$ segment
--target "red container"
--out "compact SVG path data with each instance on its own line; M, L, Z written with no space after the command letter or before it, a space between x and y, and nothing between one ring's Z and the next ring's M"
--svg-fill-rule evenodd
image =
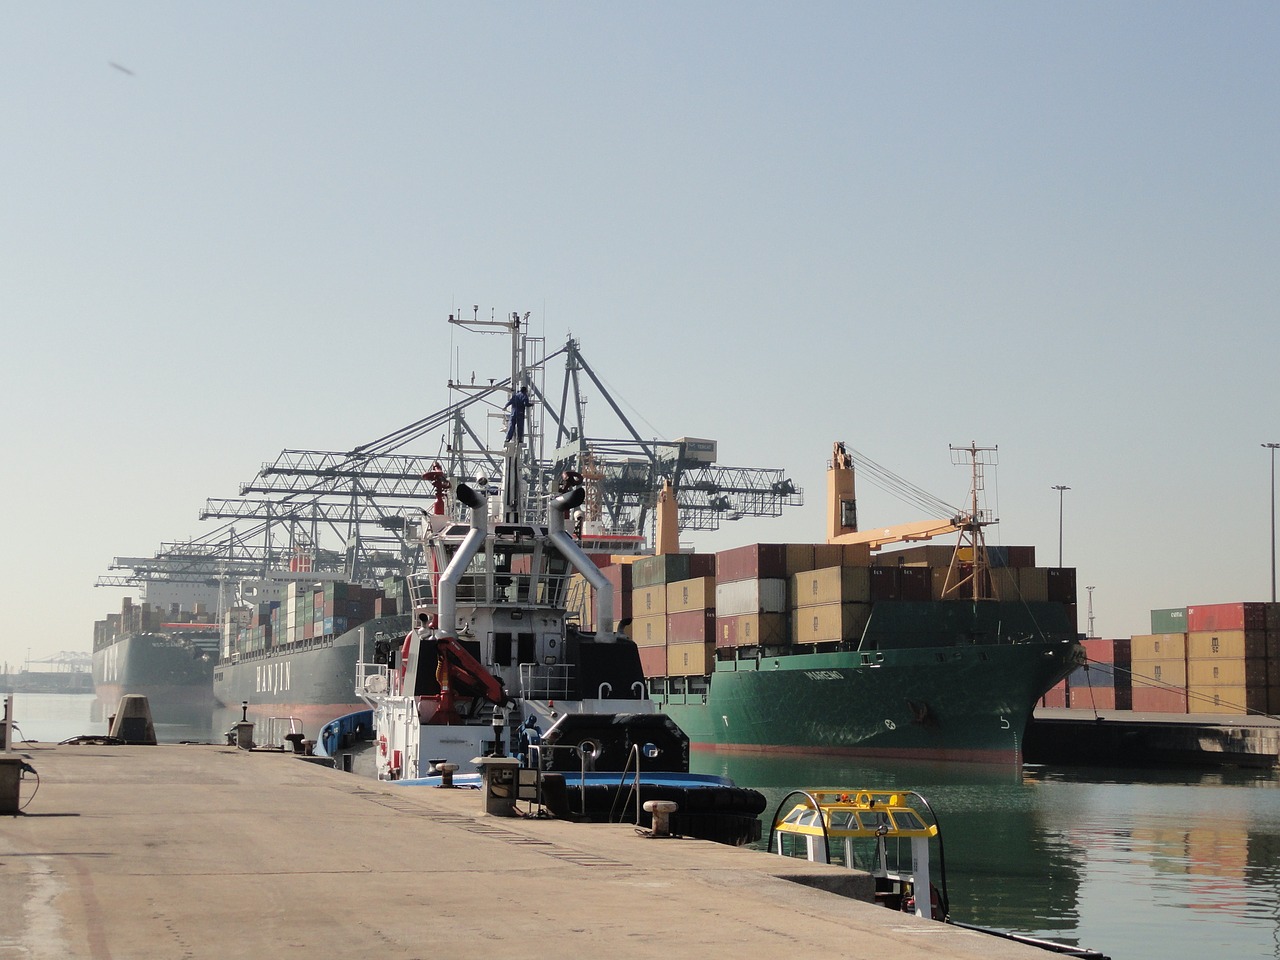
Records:
M689 554L689 579L695 579L705 577L715 577L717 568L717 555L713 553Z
M632 570L630 564L613 564L600 570L604 576L615 588L615 592L621 589L629 592L632 587Z
M1007 556L1007 566L1016 568L1035 567L1035 546L1006 546Z
M1255 602L1232 603L1191 606L1187 607L1187 632L1222 630L1266 630L1266 604Z
M613 587L613 616L615 627L621 620L632 617L632 573L630 564L615 564L601 570L605 578Z
M665 646L658 646L654 647L638 647L643 674L647 677L662 677L667 675L667 651Z
M729 648L741 646L782 645L789 643L789 616L784 613L760 613L715 618L715 643L718 648Z
M1065 681L1048 690L1041 701L1041 705L1047 707L1066 707L1068 698L1067 688Z
M1082 641L1089 661L1096 663L1113 664L1120 667L1129 668L1132 662L1131 655L1131 639L1111 639L1091 638Z
M786 578L786 544L750 544L718 552L715 556L715 572L718 582L768 578Z
M1132 691L1132 708L1134 712L1173 713L1187 714L1187 694L1185 689L1178 689L1147 687L1134 687Z
M1117 702L1116 691L1114 687L1073 687L1069 690L1068 699L1070 707L1081 709L1100 709L1113 710L1117 708Z
M683 611L667 615L667 643L672 644L679 643L706 642L714 639L716 618L714 609Z

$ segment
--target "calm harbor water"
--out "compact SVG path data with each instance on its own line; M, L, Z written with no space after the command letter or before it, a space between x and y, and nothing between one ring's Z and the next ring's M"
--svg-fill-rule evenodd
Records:
M1280 777L1263 771L1128 770L1028 767L1020 771L964 765L894 765L804 757L760 757L694 752L694 771L729 775L741 785L761 790L768 799L767 820L788 792L810 786L915 790L927 798L941 821L952 915L957 920L1086 946L1119 959L1199 960L1207 954L1233 958L1280 958ZM15 696L15 716L24 737L51 743L84 733L106 734L106 716L93 696L21 695ZM157 725L161 741L219 740L212 717L208 723Z

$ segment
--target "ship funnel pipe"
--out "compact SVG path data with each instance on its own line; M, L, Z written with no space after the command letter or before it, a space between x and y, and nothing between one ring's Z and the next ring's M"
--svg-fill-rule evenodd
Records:
M438 628L445 636L456 636L457 626L457 586L472 558L482 546L488 534L487 495L461 483L457 490L459 500L471 509L471 529L441 576L439 582Z
M479 492L466 484L459 484L456 490L456 495L458 500L468 507L474 509L480 506L484 501Z
M578 486L552 499L548 513L548 537L566 559L594 587L597 613L597 635L603 637L614 632L613 612L613 587L600 570L587 556L564 528L564 514L582 503L585 498L585 488Z

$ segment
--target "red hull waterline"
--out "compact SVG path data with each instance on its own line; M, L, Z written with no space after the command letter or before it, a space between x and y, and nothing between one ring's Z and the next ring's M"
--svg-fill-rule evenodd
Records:
M817 746L721 744L695 742L690 744L691 750L709 753L764 755L801 755L928 762L959 762L995 765L1021 765L1023 761L1021 746L1016 749L902 749Z

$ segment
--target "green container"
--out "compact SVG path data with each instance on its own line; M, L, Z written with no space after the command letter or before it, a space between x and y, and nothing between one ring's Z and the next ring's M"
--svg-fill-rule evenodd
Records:
M644 557L635 561L632 565L632 585L633 589L660 585L690 579L690 554L676 553Z
M1178 608L1154 609L1150 612L1152 634L1187 633L1187 607Z

